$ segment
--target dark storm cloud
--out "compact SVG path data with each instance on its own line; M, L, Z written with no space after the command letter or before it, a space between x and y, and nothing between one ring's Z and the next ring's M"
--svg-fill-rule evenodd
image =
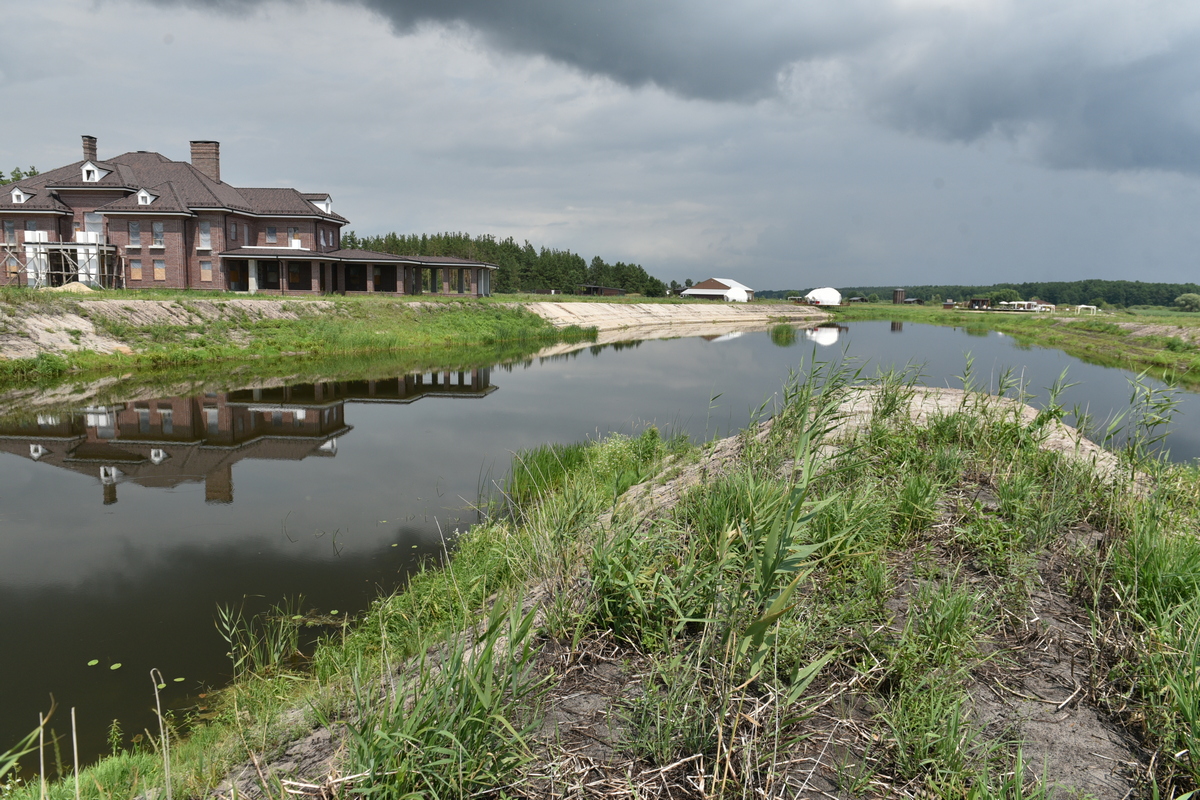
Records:
M368 8L385 18L398 34L409 33L426 24L463 25L482 36L490 45L507 52L541 56L634 87L653 84L683 96L722 101L753 100L775 93L778 71L791 62L853 48L887 30L889 16L881 0L842 0L838 3L799 3L758 0L733 4L690 0L590 0L582 3L557 0L335 0ZM150 0L162 5L205 6L232 12L263 5L264 0Z
M743 103L769 97L810 96L814 65L840 77L826 101L839 108L852 108L888 126L944 141L973 142L998 136L1016 142L1038 162L1061 168L1200 170L1200 20L1183 4L1012 0L944 3L876 0L807 3L760 1L747 3L670 0L648 3L637 0L330 0L372 9L402 35L430 24L470 30L495 50L543 57L634 88L652 84L684 98ZM233 12L262 6L268 0L149 0L160 4L208 7Z

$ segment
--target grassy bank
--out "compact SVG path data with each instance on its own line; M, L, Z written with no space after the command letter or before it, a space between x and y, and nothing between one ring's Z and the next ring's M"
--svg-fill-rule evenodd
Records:
M539 796L1080 798L1180 797L1200 780L1200 540L1200 473L1149 457L1156 419L1134 420L1133 449L1116 456L1073 443L1053 402L1041 413L975 393L925 393L893 375L864 388L847 369L828 366L789 383L772 421L702 448L647 431L587 444L546 447L517 456L490 521L451 544L455 558L414 576L406 592L380 600L298 666L290 611L229 637L239 681L209 700L216 716L180 741L171 731L189 720L168 717L171 797L235 796L525 797ZM165 785L164 736L152 730L137 744L118 738L113 757L82 771L78 793L91 800L138 796ZM77 789L69 777L47 788L53 800L69 800ZM9 797L34 800L38 786L15 786Z
M1011 312L972 312L928 307L898 306L883 304L855 304L834 309L834 313L842 320L891 320L959 327L969 332L1002 331L1022 344L1056 348L1090 363L1141 372L1145 370L1158 377L1192 386L1200 385L1200 315L1163 311L1115 312L1097 316L1070 316Z
M93 324L98 333L124 344L130 352L107 354L86 350L41 354L35 357L0 360L0 388L53 383L68 376L84 382L118 371L217 373L239 368L235 365L252 361L255 374L274 374L290 370L323 369L328 363L383 354L476 350L518 347L526 350L563 340L589 340L593 332L577 329L558 330L544 320L520 308L473 301L418 303L379 298L334 298L288 300L280 318L262 318L236 306L221 306L217 318L205 318L194 305L203 300L230 301L228 296L203 297L193 294L158 297L106 292L84 302L60 295L9 290L0 293L0 310L11 316L78 314ZM90 303L91 299L129 301L155 299L169 302L183 322L139 324L134 313L101 313Z

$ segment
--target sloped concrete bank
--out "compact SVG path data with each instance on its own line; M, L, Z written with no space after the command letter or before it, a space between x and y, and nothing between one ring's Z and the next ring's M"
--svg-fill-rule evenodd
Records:
M630 329L671 329L680 327L753 324L764 325L778 321L816 323L828 319L829 315L813 307L780 304L776 305L709 303L670 304L666 303L646 303L537 302L524 304L526 308L560 327L575 325L582 327L594 327L602 334L611 331ZM674 335L690 335L677 332Z

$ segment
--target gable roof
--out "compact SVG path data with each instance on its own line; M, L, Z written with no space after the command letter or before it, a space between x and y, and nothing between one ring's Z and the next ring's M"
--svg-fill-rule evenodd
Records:
M753 290L749 287L737 281L727 278L710 278L684 290L684 292L694 292L699 290L699 293L721 293L733 289L740 289L748 292Z
M161 196L151 207L137 205L134 197L133 208L162 213L166 206L158 205L168 199L180 213L192 213L197 210L219 210L256 216L297 216L318 218L339 224L349 223L347 219L333 212L325 212L311 201L329 199L326 193L304 194L293 188L239 188L214 180L186 161L174 161L157 152L131 151L103 161L95 160L90 162L109 173L96 182L83 182L82 175L83 160L23 179L5 187L6 191L0 194L0 210L38 210L71 211L53 195L58 191L107 189L131 194L143 188ZM10 191L16 186L40 199L35 206L33 198L23 204L12 204ZM105 210L127 211L127 197L109 204ZM162 186L170 184L170 190L158 191Z
M69 214L71 210L56 197L48 191L41 187L27 186L16 183L0 187L0 211L15 211L41 213L51 212ZM24 203L13 203L12 192L18 187L27 196Z

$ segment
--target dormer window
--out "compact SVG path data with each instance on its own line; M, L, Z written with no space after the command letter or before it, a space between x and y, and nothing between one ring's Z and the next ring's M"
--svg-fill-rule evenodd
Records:
M137 194L138 205L151 205L157 198L157 196L150 193L146 190L142 188Z
M108 175L111 171L102 169L90 161L86 161L81 168L81 173L82 181L86 183L98 182Z
M31 196L26 194L20 188L14 188L11 193L12 201L15 204L23 204Z

